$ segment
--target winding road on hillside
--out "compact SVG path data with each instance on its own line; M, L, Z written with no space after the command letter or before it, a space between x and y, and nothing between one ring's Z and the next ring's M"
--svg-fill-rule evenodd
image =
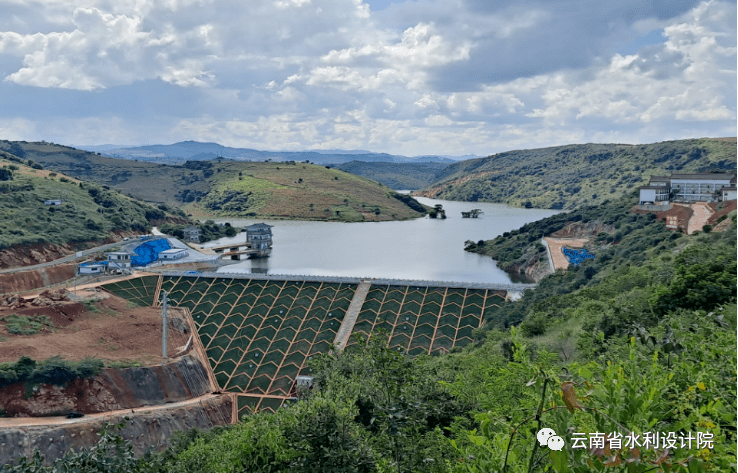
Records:
M51 261L34 265L17 267L0 270L0 274L20 272L46 268L83 259L92 254L102 251L118 247L125 243L124 241L120 241L80 251L81 255L77 257L77 253L70 255Z

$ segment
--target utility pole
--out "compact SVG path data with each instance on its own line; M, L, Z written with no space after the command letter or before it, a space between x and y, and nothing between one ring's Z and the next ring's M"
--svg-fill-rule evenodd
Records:
M164 290L162 300L162 355L165 361L167 358L167 305L168 301L167 296L167 292Z

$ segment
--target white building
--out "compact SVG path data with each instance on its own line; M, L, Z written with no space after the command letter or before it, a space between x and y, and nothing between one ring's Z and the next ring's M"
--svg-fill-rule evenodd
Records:
M199 243L200 236L201 232L199 228L194 226L188 226L182 230L184 237L185 241Z
M91 262L86 262L79 265L79 274L100 274L105 273L107 269L108 263L107 261L93 261Z
M131 258L135 253L130 252L126 251L120 251L116 252L105 253L108 258L108 266L109 270L130 270L131 266Z
M648 185L639 187L640 195L639 204L665 204L671 201L684 202L709 202L729 200L736 200L736 175L725 173L681 173L668 176L653 176Z
M712 174L703 173L699 174L671 174L671 190L676 201L697 201L706 202L722 200L722 188L736 187L736 176L732 174Z
M722 190L722 200L724 201L733 200L737 200L737 192L736 185L734 184L730 187L724 187Z
M161 260L175 260L180 259L189 255L188 251L184 249L178 248L174 248L159 252L158 257Z

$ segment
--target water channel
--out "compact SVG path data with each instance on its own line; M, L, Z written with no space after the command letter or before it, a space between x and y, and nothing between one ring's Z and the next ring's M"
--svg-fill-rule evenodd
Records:
M228 222L237 227L243 227L259 221L273 225L273 249L270 257L244 261L221 269L233 272L299 275L339 276L429 280L505 284L513 281L491 258L464 252L464 242L491 239L505 232L519 228L526 223L542 219L559 212L554 210L513 208L505 205L473 202L459 202L422 198L416 198L422 203L431 207L440 203L446 211L447 219L431 219L427 217L408 221L345 223L339 222L233 219L220 219L215 222ZM245 232L231 238L223 238L203 246L210 246L245 241ZM461 212L479 208L485 213L476 219L462 218Z

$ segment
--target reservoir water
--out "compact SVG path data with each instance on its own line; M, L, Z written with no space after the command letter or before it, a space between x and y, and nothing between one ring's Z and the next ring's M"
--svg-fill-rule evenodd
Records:
M491 239L505 232L516 229L527 223L556 214L556 210L513 208L505 205L473 202L457 202L423 198L416 198L422 203L431 207L440 203L446 211L447 219L431 219L427 217L408 221L345 223L337 222L236 219L220 219L216 222L229 222L238 228L262 221L273 226L273 249L270 257L248 260L219 269L220 271L293 275L346 276L355 277L409 279L488 283L511 283L510 278L490 257L464 252L464 242ZM245 241L245 232L233 237L210 242L206 246ZM475 219L461 217L461 211L469 211L476 208L484 211L483 215Z

